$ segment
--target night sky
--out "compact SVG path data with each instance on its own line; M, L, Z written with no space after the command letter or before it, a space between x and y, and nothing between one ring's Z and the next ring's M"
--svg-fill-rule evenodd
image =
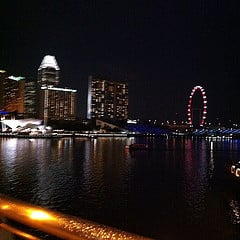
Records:
M187 120L187 110L188 98L192 89L196 85L200 85L205 89L208 102L208 109L207 120L211 122L218 121L230 121L240 122L240 96L239 92L240 68L240 46L239 9L236 1L192 0L181 1L177 0L164 1L142 0L121 1L115 0L110 1L104 0L93 1L71 0L66 1L54 0L50 1L5 1L1 2L0 49L0 69L4 69L10 74L37 78L37 70L44 56L48 54L55 56L61 70L60 74L62 86L78 89L78 108L79 116L86 117L87 79L90 74L102 78L118 81L124 81L129 83L129 118L168 120Z

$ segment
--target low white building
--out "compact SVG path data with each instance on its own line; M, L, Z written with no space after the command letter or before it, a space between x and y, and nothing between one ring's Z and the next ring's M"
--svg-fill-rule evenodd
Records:
M19 132L23 131L27 129L30 129L31 132L31 129L39 129L43 128L42 121L42 120L30 118L26 119L10 120L9 119L1 120L2 127L2 131L4 132L8 129L6 128L11 128L12 130L12 132Z

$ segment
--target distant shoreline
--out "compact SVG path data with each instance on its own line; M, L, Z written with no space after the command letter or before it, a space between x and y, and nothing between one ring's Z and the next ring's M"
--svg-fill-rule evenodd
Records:
M70 133L54 134L36 135L28 135L18 134L4 133L0 133L0 138L25 138L29 139L42 138L51 138L56 139L54 138L72 137L78 137L89 138L108 137L128 137L130 136L126 133L91 133L87 134L83 133Z
M83 138L96 139L102 137L155 137L174 138L197 138L214 140L215 139L240 139L240 136L236 135L237 136L222 136L202 135L195 135L189 134L185 135L169 134L157 135L145 133L93 133L77 133L74 132L70 133L51 134L35 135L28 135L9 133L0 133L0 138L11 138L32 139L57 139L69 137L70 138Z

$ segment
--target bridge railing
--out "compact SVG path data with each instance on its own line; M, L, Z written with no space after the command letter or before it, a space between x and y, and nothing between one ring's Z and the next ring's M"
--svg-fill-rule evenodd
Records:
M133 234L114 228L103 225L83 219L64 214L31 204L8 197L0 194L0 232L2 228L5 232L9 233L14 236L18 236L24 239L39 240L40 238L32 235L13 226L7 223L13 221L22 224L32 229L36 229L42 232L59 238L59 239L76 240L102 240L106 239L117 240L146 240L151 238L147 238L137 235ZM6 238L0 238L1 240L10 239L8 235Z

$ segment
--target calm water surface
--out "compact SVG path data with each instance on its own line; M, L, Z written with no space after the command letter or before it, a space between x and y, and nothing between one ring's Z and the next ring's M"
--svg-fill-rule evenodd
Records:
M240 229L240 183L229 174L229 168L231 163L240 159L240 140L230 140L208 141L203 139L159 138L109 138L87 139L82 138L44 139L36 139L30 142L28 139L0 138L0 192L9 196L65 213L91 220L134 233L157 239L239 239ZM146 142L154 146L154 150L129 152L124 146L132 142Z

